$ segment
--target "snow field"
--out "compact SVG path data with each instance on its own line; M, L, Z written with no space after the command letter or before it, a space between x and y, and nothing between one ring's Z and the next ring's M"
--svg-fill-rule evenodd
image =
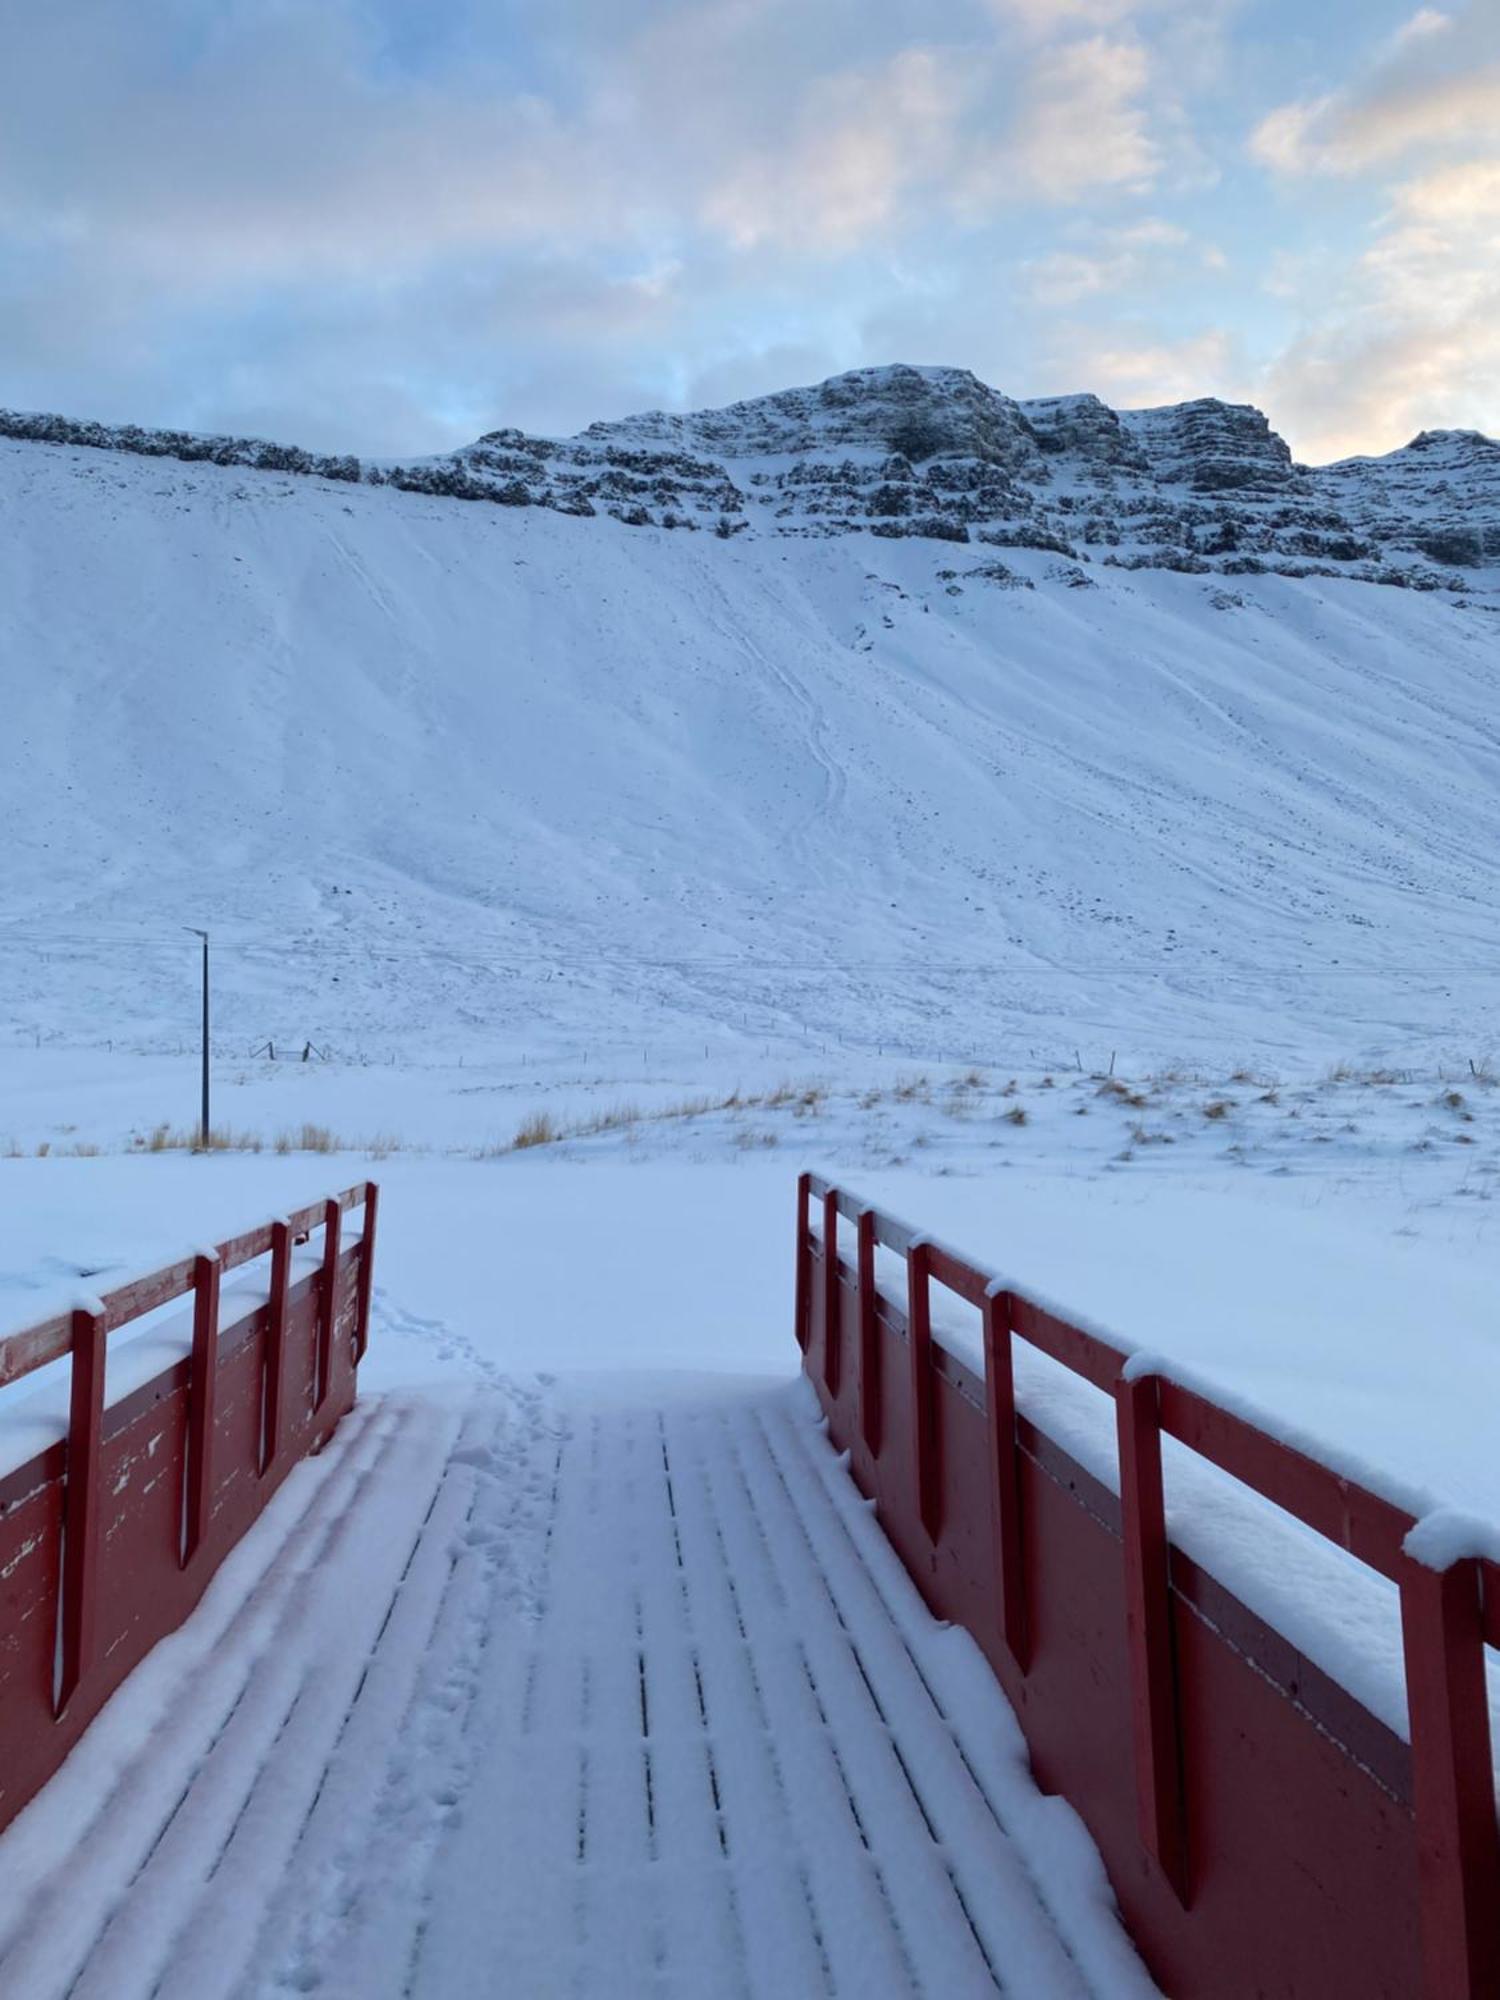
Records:
M640 1056L742 1063L764 1049L800 1068L823 1050L923 1062L984 1060L1006 1047L1038 1064L1225 1060L1463 1062L1493 1007L1500 930L1490 881L1497 836L1493 607L1337 579L1215 578L1090 566L1091 589L1057 580L1052 554L1005 549L1016 589L984 578L981 549L853 535L730 541L229 468L0 441L0 587L12 673L0 766L0 967L15 1044L163 1051L192 1040L197 974L185 922L215 931L218 1034L243 1055L268 1041L416 1061L522 1057L620 1076Z

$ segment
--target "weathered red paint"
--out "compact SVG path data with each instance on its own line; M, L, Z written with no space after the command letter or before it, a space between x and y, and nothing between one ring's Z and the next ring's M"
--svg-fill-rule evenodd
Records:
M826 1325L836 1325L839 1317L837 1303L840 1275L838 1249L838 1209L835 1195L831 1189L824 1199L823 1212L823 1240L832 1252L823 1259L825 1276L824 1317ZM824 1389L830 1399L838 1399L842 1346L840 1340L834 1339L825 1345L823 1368Z
M285 1390L285 1351L293 1234L285 1220L273 1223L267 1325L265 1339L262 1441L259 1468L262 1477L277 1457L281 1432L281 1415ZM373 1242L367 1230L361 1264L361 1315L368 1311L368 1287L365 1281L373 1262Z
M864 1207L859 1213L857 1225L857 1291L859 1319L858 1427L863 1446L872 1454L878 1453L880 1444L881 1404L881 1345L876 1317L875 1249L876 1244L874 1211Z
M1439 1989L1445 1992L1500 1994L1500 1940L1497 1936L1496 1904L1500 1891L1500 1838L1497 1829L1478 1562L1458 1562L1442 1573L1408 1560L1401 1578L1402 1621L1418 1842L1418 1864L1426 1900L1433 1906Z
M4 1826L50 1777L109 1696L148 1651L187 1617L219 1565L297 1461L320 1448L354 1400L356 1353L368 1340L370 1236L344 1242L333 1264L291 1280L290 1241L322 1225L329 1210L320 1204L105 1295L99 1306L0 1340L0 1383L72 1352L72 1390L68 1434L0 1479L0 1826ZM194 1294L192 1352L116 1402L104 1400L108 1333L191 1290ZM220 1326L220 1276L272 1251L271 1300ZM373 1186L350 1189L329 1207L339 1216L373 1196ZM319 1352L329 1356L325 1395L315 1409Z
M1024 1674L1028 1661L1022 1540L1021 1490L1014 1393L1013 1362L1006 1292L991 1290L984 1301L984 1332L986 1415L990 1453L991 1535L998 1572L1001 1632L1015 1669ZM874 1321L874 1301L869 1301L869 1318Z
M987 1273L810 1175L798 1191L804 1363L855 1478L934 1613L970 1630L1014 1704L1041 1787L1067 1796L1093 1832L1142 1955L1173 2000L1478 2000L1500 1995L1500 1865L1482 1648L1500 1641L1500 1566L1485 1562L1425 1571L1403 1553L1412 1516L1196 1393L1159 1377L1123 1382L1124 1353L991 1279ZM1160 1435L1172 1436L1400 1586L1411 1728L1410 1746L1167 1540L1160 1495ZM1014 1407L1007 1361L1013 1339L1026 1339L1116 1402L1122 1490L1111 1492ZM980 1309L988 1369L985 1382L912 1323L912 1307L936 1281ZM807 1206L832 1194L834 1212L860 1224L858 1259L837 1258L836 1284ZM924 1270L903 1303L875 1290L877 1242Z
M907 1311L908 1352L912 1414L912 1448L913 1494L917 1515L928 1538L935 1543L939 1539L941 1498L937 1477L938 1440L935 1433L934 1388L930 1310L930 1248L924 1243L917 1243L907 1253L908 1300Z
M183 1565L191 1562L203 1544L214 1491L215 1421L218 1386L218 1334L221 1260L217 1253L200 1255L194 1259L194 1306L190 1388L188 1413L183 1548Z
M363 1213L362 1242L363 1247L359 1270L357 1302L357 1346L356 1361L362 1359L367 1346L373 1287L374 1262L379 1202L379 1186L372 1182L367 1184Z
M809 1174L804 1173L799 1176L797 1184L797 1241L795 1271L795 1334L799 1347L805 1351L808 1339L809 1315L808 1291L810 1268L808 1220Z
M1161 1454L1158 1381L1149 1376L1119 1382L1116 1392L1117 1429L1125 1593L1126 1638L1130 1672L1132 1732L1140 1835L1144 1846L1180 1900L1188 1902L1188 1863L1178 1725L1179 1707L1175 1678L1172 1607Z
M325 1249L321 1276L322 1310L320 1315L317 1351L317 1386L315 1394L315 1409L321 1413L331 1389L333 1377L337 1287L339 1276L341 1213L337 1200L329 1199L324 1208Z
M103 1314L81 1309L73 1314L72 1335L73 1351L64 1514L60 1664L56 1701L58 1713L67 1707L93 1655L97 1572L100 1537L99 1468L104 1414L106 1341Z

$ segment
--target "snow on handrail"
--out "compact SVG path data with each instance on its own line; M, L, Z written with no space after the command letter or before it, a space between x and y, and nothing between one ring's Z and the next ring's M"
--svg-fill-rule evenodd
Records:
M1500 1837L1496 1816L1484 1646L1500 1644L1500 1538L1311 1440L1154 1352L1120 1348L817 1175L802 1173L797 1187L797 1340L841 1446L853 1444L856 1476L898 1517L925 1592L939 1591L949 1563L963 1564L987 1514L996 1573L984 1584L1009 1668L1024 1681L1031 1670L1019 1460L1012 1348L1018 1338L1112 1398L1136 1813L1141 1844L1185 1911L1193 1909L1193 1855L1172 1602L1182 1592L1165 1516L1161 1439L1166 1436L1398 1586L1416 1846L1424 1995L1473 1999L1500 1991ZM939 1417L937 1384L944 1376L982 1413L989 1467L983 1487L972 1483L973 1449L949 1463L951 1417ZM934 1281L980 1310L982 1347L934 1326L929 1293ZM873 1242L902 1257L907 1283L904 1302L881 1290ZM904 1374L905 1423L894 1436L883 1415L885 1371L896 1364ZM841 1251L839 1218L856 1221L859 1255L852 1263ZM904 1365L883 1357L883 1327L906 1346ZM822 1235L811 1227L813 1198L821 1205ZM1316 1794L1310 1758L1299 1780Z
M195 1252L163 1267L130 1279L95 1299L79 1300L74 1307L0 1338L0 1388L10 1384L71 1352L77 1311L101 1316L106 1334L193 1291L199 1254ZM269 1220L257 1228L224 1241L211 1251L223 1274L271 1251L275 1224ZM283 1219L295 1239L323 1225L327 1208L334 1203L341 1214L367 1202L369 1182L349 1187L328 1201L312 1203Z

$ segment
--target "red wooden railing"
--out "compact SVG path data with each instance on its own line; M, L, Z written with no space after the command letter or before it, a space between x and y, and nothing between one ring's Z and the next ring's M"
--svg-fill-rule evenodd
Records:
M218 1566L298 1460L319 1449L354 1401L356 1369L368 1339L378 1190L369 1182L133 1281L91 1303L0 1339L0 1387L70 1356L71 1385L63 1434L0 1476L0 1828L7 1824L55 1770L99 1708L147 1652L189 1614ZM111 1400L106 1394L111 1334L191 1294L191 1350ZM270 1260L265 1296L251 1295L240 1315L221 1325L221 1278L265 1256ZM0 1412L0 1451L9 1421L26 1421L26 1406L9 1400ZM320 1233L318 1260L298 1272L297 1247ZM363 1232L346 1239L342 1217L362 1207Z
M1099 1844L1128 1925L1153 1973L1175 2000L1243 1995L1458 2000L1500 1995L1500 1853L1485 1676L1486 1643L1500 1646L1500 1567L1474 1558L1431 1569L1405 1553L1415 1517L1189 1388L1127 1365L1128 1355L815 1175L802 1175L797 1194L796 1334L835 1441L934 1613L964 1626L982 1647L1015 1707L1040 1784L1075 1805ZM1410 1740L1405 1742L1167 1538L1161 1437L1173 1438L1398 1586ZM1020 1339L1114 1400L1118 1489L1097 1480L1015 1406L1012 1351ZM983 1379L933 1337L932 1285L944 1287L982 1315ZM877 1285L878 1248L904 1261L905 1299L898 1303ZM854 1229L854 1258L846 1256L840 1222Z

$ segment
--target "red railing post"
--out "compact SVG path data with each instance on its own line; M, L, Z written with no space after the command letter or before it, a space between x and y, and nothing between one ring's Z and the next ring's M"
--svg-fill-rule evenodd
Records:
M331 1387L334 1324L336 1319L341 1237L341 1209L337 1200L329 1199L324 1207L325 1241L323 1265L320 1280L320 1316L318 1324L316 1381L314 1412L320 1412Z
M1497 1831L1479 1565L1464 1559L1439 1572L1408 1559L1399 1581L1412 1762L1424 1995L1427 2000L1475 2000L1500 1993L1500 1835Z
M105 1388L106 1338L104 1314L79 1308L72 1314L70 1415L67 1446L62 1574L60 1670L53 1711L60 1716L69 1704L90 1664L93 1655L100 1537L100 1472Z
M796 1339L799 1349L806 1353L810 1335L810 1278L811 1252L809 1240L809 1218L810 1174L804 1172L798 1175L796 1196L797 1224L794 1319Z
M876 1237L876 1212L866 1206L860 1210L857 1225L859 1348L858 1419L861 1440L872 1459L878 1457L881 1440L881 1353L875 1261Z
M357 1300L358 1300L355 1361L362 1360L368 1346L379 1191L378 1185L371 1180L365 1186Z
M1118 1382L1116 1392L1127 1643L1131 1692L1132 1735L1141 1839L1182 1903L1188 1903L1188 1864L1160 1436L1158 1379L1153 1375Z
M264 1357L262 1456L259 1470L262 1476L275 1462L280 1446L285 1387L285 1355L292 1244L291 1229L284 1220L273 1223L267 1330Z
M991 1465L991 1503L995 1560L998 1573L1002 1638L1018 1671L1026 1673L1029 1659L1022 1550L1020 1470L1017 1442L1009 1293L990 1291L984 1305L984 1348L986 1399Z
M824 1328L823 1377L826 1392L830 1400L836 1400L839 1387L842 1344L841 1333L839 1255L838 1250L838 1191L830 1186L823 1199L824 1296Z
M219 1302L221 1266L217 1253L200 1253L194 1260L194 1310L187 1427L187 1451L182 1566L186 1568L202 1545L208 1529L212 1498L217 1384Z
M940 1495L936 1457L935 1398L930 1311L930 1263L927 1245L917 1240L907 1250L908 1304L908 1343L913 1424L915 1489L919 1518L930 1540L936 1543L940 1529Z

